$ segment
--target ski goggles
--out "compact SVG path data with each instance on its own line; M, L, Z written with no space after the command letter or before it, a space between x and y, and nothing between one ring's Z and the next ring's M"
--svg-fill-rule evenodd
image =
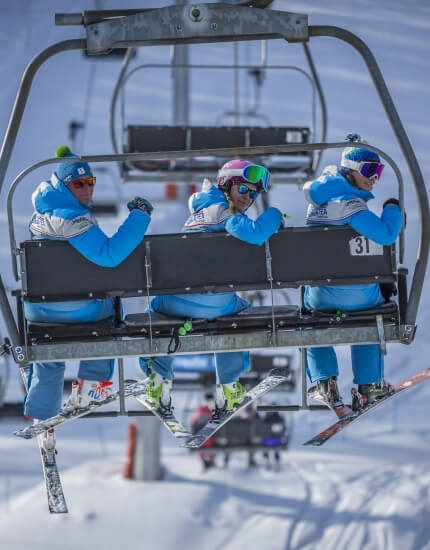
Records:
M250 197L253 201L257 199L259 195L259 191L251 189L245 184L243 183L237 183L239 184L234 184L237 188L238 193L242 195L249 193Z
M358 170L362 176L370 179L374 178L378 180L380 179L385 165L383 163L375 162L360 162Z
M366 161L358 162L347 159L343 159L341 164L347 168L360 172L359 173L363 176L370 179L374 178L378 180L380 179L385 165L383 163Z
M218 177L232 177L237 176L241 177L246 181L250 183L256 184L260 183L263 190L267 192L270 187L270 173L265 167L258 165L251 164L243 168L219 170Z
M96 183L96 177L92 176L88 176L84 178L79 178L72 181L70 184L72 186L76 189L82 189L86 184L90 187L94 187Z

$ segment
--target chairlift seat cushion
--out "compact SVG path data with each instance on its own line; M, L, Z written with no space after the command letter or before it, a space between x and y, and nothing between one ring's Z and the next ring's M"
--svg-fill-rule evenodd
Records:
M251 307L236 314L232 315L218 317L213 321L208 323L215 328L224 329L224 328L235 329L243 329L257 327L268 328L272 328L273 317L275 321L276 328L281 328L285 326L292 326L297 324L299 316L299 307L294 305L274 306L272 316L272 308L268 306Z
M385 321L390 320L397 322L399 313L397 303L393 301L389 301L380 306L358 311L345 311L341 310L333 311L324 311L314 310L309 312L304 316L303 320L305 323L322 325L331 324L344 324L369 323L374 319L376 323L376 316L381 315Z
M151 328L154 335L166 334L170 334L171 330L180 328L186 320L186 318L171 317L157 312L145 313L130 314L126 315L123 322L124 332L129 335L149 335ZM202 330L207 328L207 319L193 319L192 321L193 329L198 329Z
M33 343L57 341L75 339L94 339L111 337L115 330L115 327L113 318L109 318L104 320L90 323L53 323L27 322L28 339Z

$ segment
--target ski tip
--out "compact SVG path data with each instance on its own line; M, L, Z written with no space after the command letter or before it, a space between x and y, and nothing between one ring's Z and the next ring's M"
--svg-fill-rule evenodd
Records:
M28 433L24 430L17 430L13 432L13 436L14 435L21 438L27 439L31 439L32 437L32 435Z
M179 439L183 439L187 438L188 439L193 435L188 432L176 432L175 431L174 436Z
M269 376L276 376L276 375L280 376L287 377L291 375L291 371L290 367L286 366L282 367L276 367L272 368L269 372Z
M197 443L199 442L191 440L187 440L180 446L184 448L195 449L199 448L202 444L204 442L200 443Z
M302 444L304 446L320 446L325 442L322 440L313 438L307 441Z

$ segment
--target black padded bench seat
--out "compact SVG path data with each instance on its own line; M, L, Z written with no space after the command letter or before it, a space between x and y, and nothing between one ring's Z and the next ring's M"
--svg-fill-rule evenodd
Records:
M149 337L151 329L153 336L170 337L173 329L178 329L184 324L185 318L170 317L159 313L138 313L126 315L124 319L119 325L115 325L112 319L94 323L68 324L54 324L29 322L27 326L29 340L32 344L55 341L87 340L128 337ZM381 314L385 321L398 322L398 310L396 302L389 302L378 308L352 312L321 312L317 311L301 313L299 307L291 305L275 306L273 311L276 329L295 328L329 327L334 324L353 325L370 324L376 322L376 316ZM209 332L213 334L231 332L244 332L250 329L257 330L271 330L273 321L271 306L262 306L249 308L235 315L223 316L211 321L204 319L192 319L193 332Z
M33 344L37 343L57 341L81 340L82 339L87 340L111 338L115 331L115 324L113 318L90 323L78 323L74 324L62 323L27 322L27 334L29 342Z
M272 327L272 311L270 307L251 307L237 314L226 316L222 316L210 321L202 319L192 319L193 330L197 331L201 330L208 331L220 332L233 329L244 329L257 328L266 329ZM124 323L128 334L135 334L137 330L142 333L149 333L149 329L150 317L148 313L134 314L125 316ZM299 315L299 308L296 306L277 306L274 311L276 324L277 328L287 325L296 325ZM185 319L174 319L174 325L171 321L173 318L156 313L158 325L157 327L162 333L163 327L163 322L165 327L174 328L182 325ZM154 314L151 314L152 329L154 330L153 318Z

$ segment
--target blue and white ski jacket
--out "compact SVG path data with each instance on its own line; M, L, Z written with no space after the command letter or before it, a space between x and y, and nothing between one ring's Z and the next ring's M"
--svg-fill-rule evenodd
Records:
M68 189L66 185L53 174L50 180L42 182L36 189L32 196L34 211L29 226L32 239L48 239L67 240L79 253L92 262L103 267L116 267L141 243L150 222L150 216L144 212L136 209L130 212L127 218L114 235L109 238L99 227L96 219L91 210L91 206L82 205ZM90 322L110 317L113 313L113 304L111 299L97 300L99 299L49 303L24 303L25 316L29 321L50 322Z
M226 231L235 237L251 244L261 245L279 229L282 218L281 212L276 208L270 207L254 221L244 214L234 214L229 210L229 206L224 194L208 180L204 179L201 191L192 195L188 203L191 214L183 226L183 232L192 232L196 231L211 232ZM151 303L151 310L167 314L172 316L213 319L221 315L227 315L239 312L250 306L249 302L242 299L233 292L215 293L208 292L203 294L189 294L156 296ZM225 264L228 270L228 258Z
M382 245L389 245L395 242L401 230L402 224L402 216L400 208L393 204L388 204L379 217L368 209L367 202L375 196L371 193L354 187L338 170L336 166L328 166L323 172L320 178L314 181L307 182L304 186L305 197L309 204L306 219L306 225L349 225L359 233L368 238ZM341 308L347 310L362 309L382 304L383 300L378 283L366 285L307 287L305 293L305 306L311 309L326 309Z

